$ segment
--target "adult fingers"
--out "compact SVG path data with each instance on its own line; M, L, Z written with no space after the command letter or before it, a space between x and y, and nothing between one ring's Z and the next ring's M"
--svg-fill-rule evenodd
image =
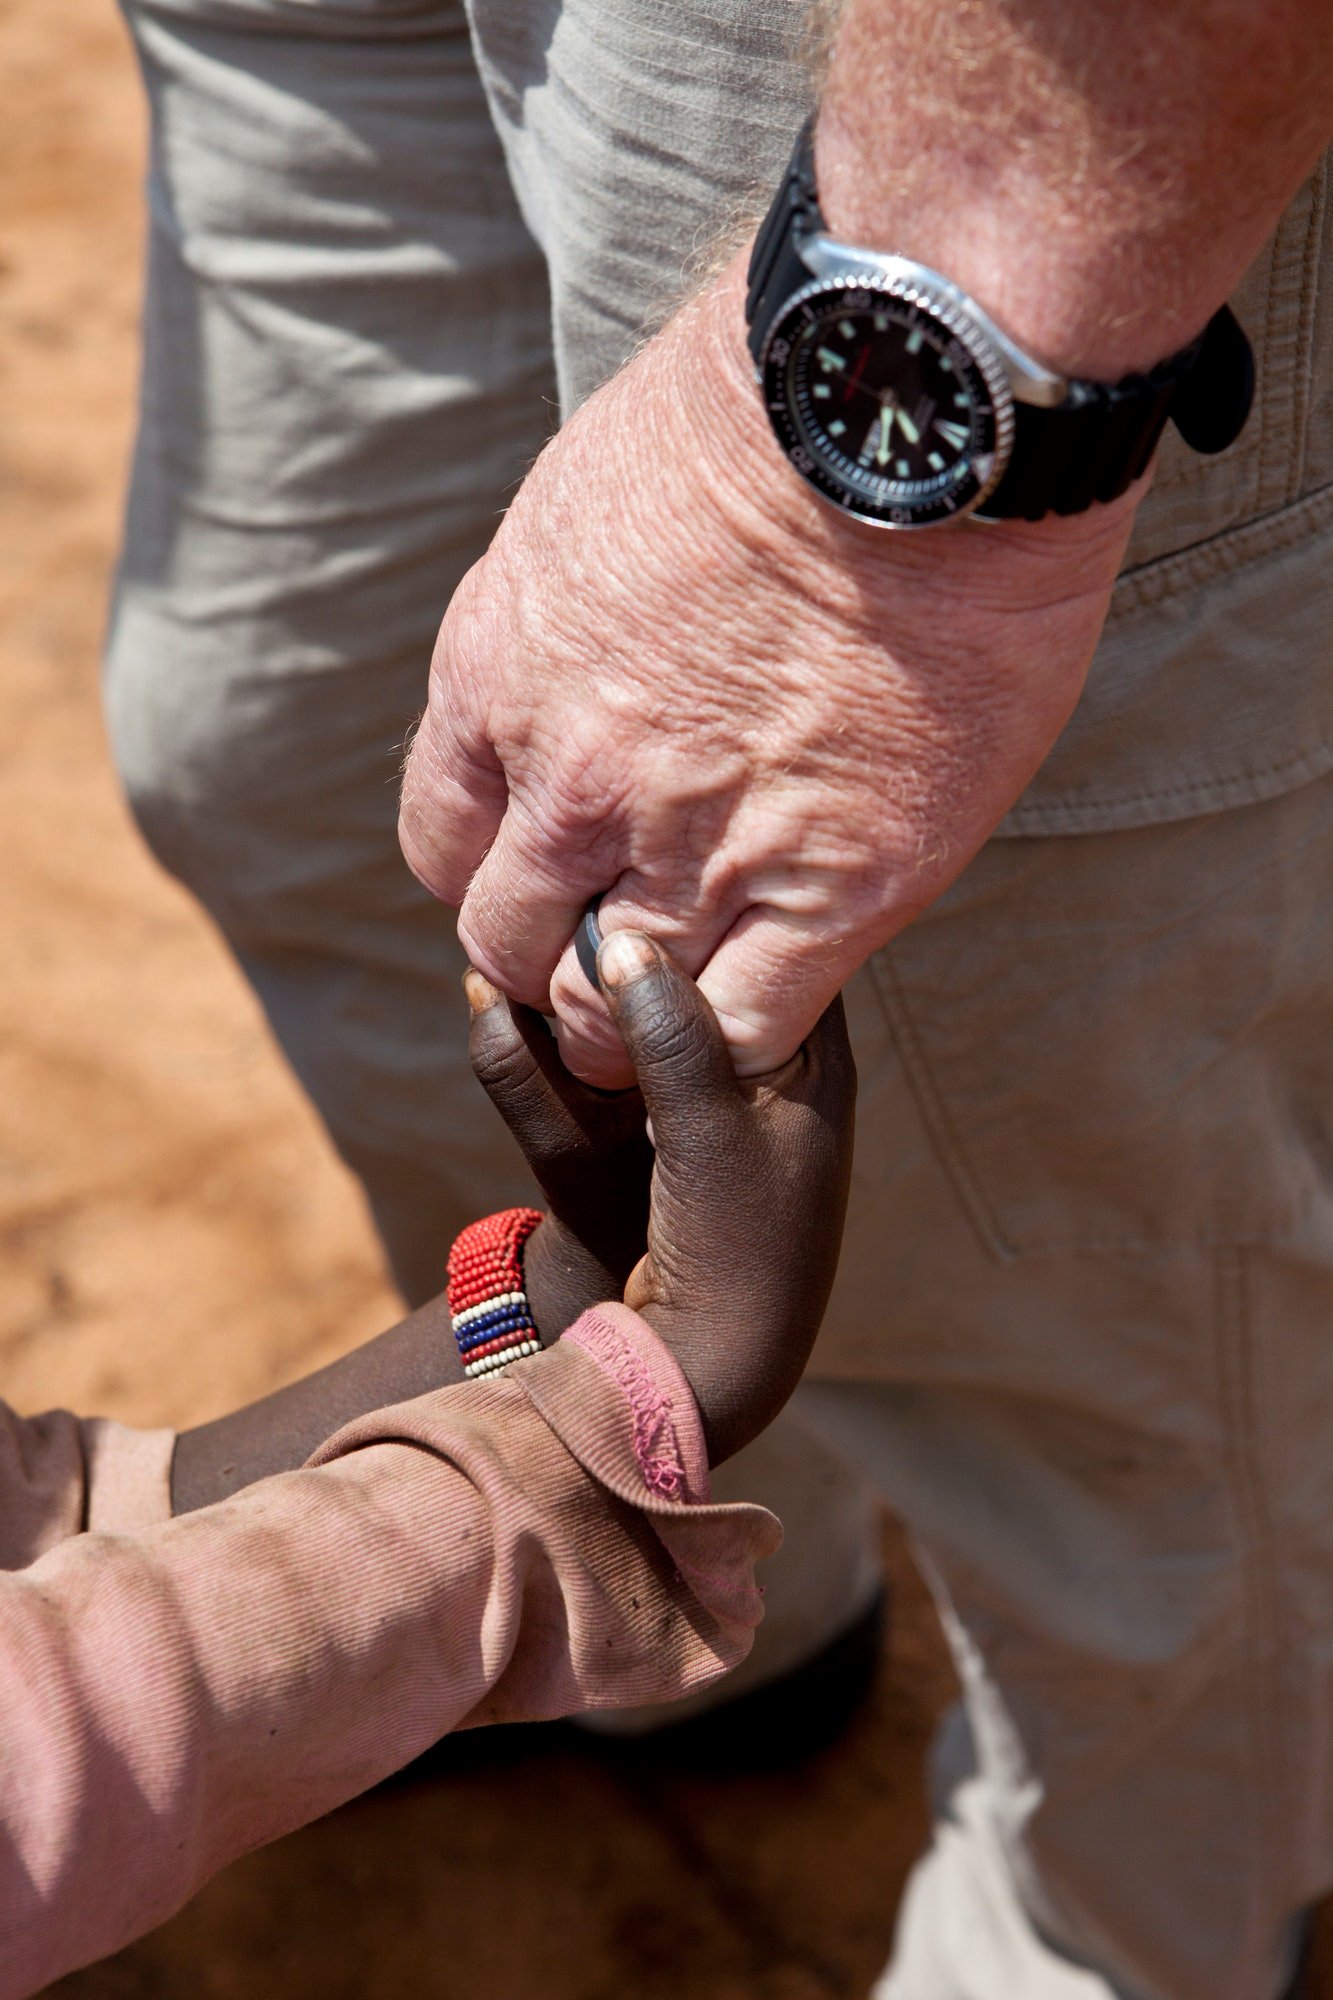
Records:
M432 678L430 701L412 742L404 770L399 811L399 841L408 866L431 894L455 908L462 904L469 884L504 816L508 797L504 770L493 749L450 700L446 678L436 673Z
M693 975L714 1011L738 1076L761 1077L781 1068L795 1054L845 982L883 938L859 932L830 936L827 919L811 919L767 905L754 905L719 935L713 948L682 959L683 969ZM550 988L562 1058L572 1071L601 1087L619 1087L630 1078L628 1066L611 1039L614 1025L588 983L571 945L562 958ZM604 935L611 935L618 909L609 896L598 913ZM673 957L681 949L672 939Z
M641 933L620 930L604 941L598 956L598 972L610 1013L633 1067L649 1116L660 1163L688 1171L692 1161L705 1162L715 1172L719 1151L741 1136L747 1123L747 1108L716 1019L695 986L654 941Z
M623 1044L602 993L589 982L572 939L562 954L550 984L550 1004L555 1013L562 1058L568 1068L600 1089L620 1087L632 1078ZM642 889L627 878L615 884L602 896L597 919L604 938L625 930L648 932L682 972L693 979L729 926L729 912L699 913L696 900L682 910L646 905Z
M843 935L829 939L826 927L765 905L747 910L719 944L698 976L698 985L713 1007L739 1077L767 1076L790 1059L828 1009L836 994L882 939Z
M510 995L532 1007L548 1008L553 972L590 899L604 887L609 863L599 851L608 834L603 830L564 839L536 821L526 803L513 795L491 846L468 887L459 916L459 936L470 959Z

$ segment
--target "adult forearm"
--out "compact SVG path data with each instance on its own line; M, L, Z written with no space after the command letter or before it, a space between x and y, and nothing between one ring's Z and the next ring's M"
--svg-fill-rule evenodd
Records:
M1333 132L1333 8L1288 0L1258 8L1239 0L962 0L942 7L937 0L848 0L833 44L820 117L817 160L822 202L833 233L906 254L941 269L972 293L1019 342L1059 369L1106 380L1155 363L1193 337L1234 287Z

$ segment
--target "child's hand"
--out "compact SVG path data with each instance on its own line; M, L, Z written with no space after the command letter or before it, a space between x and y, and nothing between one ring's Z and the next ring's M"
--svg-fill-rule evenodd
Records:
M733 1453L769 1423L797 1384L819 1325L837 1263L851 1158L855 1074L840 1004L835 1002L796 1055L774 1075L739 1083L708 1003L651 940L621 931L604 943L597 963L604 993L643 1092L605 1096L564 1072L545 1023L506 1002L476 975L469 976L473 1065L519 1140L552 1206L552 1218L531 1237L524 1259L537 1325L563 1329L583 1306L620 1293L630 1263L644 1247L644 1103L656 1142L646 1254L635 1267L623 1295L671 1346L695 1390L713 1463ZM540 1293L553 1276L564 1282L555 1319Z
M646 1130L643 1101L636 1089L607 1094L580 1082L562 1063L552 1031L541 1014L512 1003L473 969L463 980L471 1013L469 1055L473 1070L515 1137L544 1195L549 1213L524 1247L525 1288L539 1329L548 1344L590 1304L621 1296L630 1273L642 1253L647 1229L653 1152Z

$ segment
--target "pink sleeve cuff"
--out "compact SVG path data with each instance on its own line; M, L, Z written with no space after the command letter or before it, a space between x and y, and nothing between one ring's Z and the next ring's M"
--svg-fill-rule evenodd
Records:
M644 1319L623 1304L610 1302L589 1308L563 1336L564 1342L582 1350L620 1391L629 1407L631 1445L647 1489L661 1499L706 1505L711 1497L706 1451L698 1409L690 1386L673 1355Z

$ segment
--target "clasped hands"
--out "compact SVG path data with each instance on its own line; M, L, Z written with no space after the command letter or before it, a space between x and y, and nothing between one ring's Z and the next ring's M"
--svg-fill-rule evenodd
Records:
M459 933L474 965L518 1002L553 1014L568 1066L606 1089L631 1081L620 1039L576 961L572 940L589 899L601 893L601 929L643 928L665 945L710 1001L741 1074L760 1075L787 1061L853 971L944 890L987 838L1041 762L1074 705L1102 626L1138 495L1069 520L953 525L906 536L844 521L790 472L769 432L745 351L739 263L689 305L568 422L536 462L487 553L458 589L438 635L428 704L406 770L400 827L408 863L437 897L460 908Z
M837 1265L850 1169L856 1078L840 1000L835 999L800 1049L774 1074L751 1081L738 1079L713 1012L698 989L648 936L626 930L603 944L597 960L601 986L637 1088L601 1093L567 1071L544 1016L510 1001L474 970L465 981L472 1017L469 1050L473 1068L522 1149L549 1206L524 1250L525 1286L541 1336L548 1345L590 1305L624 1296L671 1348L695 1394L711 1464L731 1455L771 1422L798 1382L820 1324Z

